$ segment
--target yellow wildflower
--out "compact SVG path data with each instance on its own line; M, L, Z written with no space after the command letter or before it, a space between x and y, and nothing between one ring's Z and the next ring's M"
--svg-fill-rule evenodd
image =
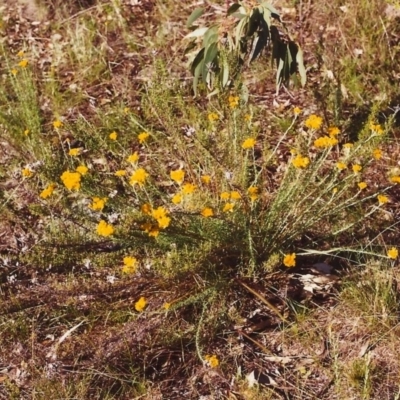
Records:
M309 165L310 161L308 157L302 157L301 155L297 155L292 161L292 165L293 164L295 168L305 168Z
M359 189L362 190L366 188L367 187L367 183L365 182L359 182L358 185Z
M142 224L141 227L150 237L156 237L158 236L160 231L159 230L158 226L153 225L150 223L144 223L146 224Z
M294 267L296 264L296 254L294 253L290 254L287 254L284 256L283 263L286 267Z
M398 249L394 247L393 247L388 250L387 255L390 259L397 259L398 257Z
M53 121L53 127L56 129L60 128L64 125L63 124L60 120L56 119L58 120Z
M127 160L128 162L133 163L137 162L139 160L139 156L137 152L136 152L132 154L127 158Z
M84 166L85 165L81 165L76 168L76 172L80 173L82 175L86 175L88 171L88 167Z
M81 148L71 148L69 151L68 155L73 156L77 156L81 154Z
M17 54L18 57L22 58L24 55L25 54L23 50L20 50Z
M167 216L167 210L163 207L161 206L156 209L153 209L151 212L152 217L157 220L158 219L162 218L166 216Z
M342 170L347 169L347 165L343 162L338 162L336 165L336 167L340 170Z
M232 109L234 109L238 107L239 103L239 97L237 96L229 96L228 100L229 104L229 107Z
M216 355L211 355L213 356L207 355L205 357L206 362L208 363L210 367L214 368L218 367L219 363L219 361Z
M157 220L157 221L159 228L164 229L165 229L170 225L171 219L170 217L165 216L158 219Z
M377 196L379 204L380 205L382 205L388 203L389 199L386 195L379 195Z
M53 182L52 184L50 184L40 193L40 197L43 199L46 199L52 195L56 186Z
M120 177L125 176L127 172L125 171L127 170L117 170L114 174L115 176Z
M213 112L211 113L209 113L208 116L208 120L211 122L217 121L219 118L218 114Z
M381 135L385 132L384 131L381 126L380 124L375 124L374 122L370 122L370 124L369 126L371 130L375 133L379 135Z
M93 197L92 202L92 204L88 207L95 211L102 211L108 199L106 197L102 198L97 197Z
M129 107L125 107L123 110L124 114L128 114L130 110Z
M254 186L252 186L247 189L247 192L251 200L253 201L257 200L258 196L259 196L258 191L259 193L259 188Z
M252 118L253 117L249 114L245 114L244 117L244 121L246 122L250 122Z
M376 149L374 149L373 152L373 157L376 161L377 160L381 159L382 155L382 151L378 148Z
M333 126L328 128L328 134L330 137L334 137L338 135L339 133L340 135L340 129L336 127Z
M225 212L232 212L235 204L233 203L226 203L224 206L222 211Z
M30 134L30 130L28 129L27 128L24 132L24 135L27 136Z
M117 140L118 135L117 132L113 131L113 132L109 134L109 139L114 141Z
M400 176L392 176L391 178L390 176L390 180L392 183L396 183L396 184L400 183Z
M223 200L229 200L230 198L230 193L228 192L223 192L220 194L220 198Z
M196 188L195 184L187 183L183 185L182 189L182 193L186 195L191 194L193 193Z
M163 307L165 310L169 310L171 306L171 303L167 302L165 303L164 303Z
M18 70L14 68L15 69L11 69L11 74L14 76L16 76L18 72Z
M362 170L362 166L358 164L354 164L352 167L353 172L356 174L357 174Z
M28 60L26 59L21 60L18 64L18 66L22 68L26 68L28 64Z
M185 175L185 171L181 169L177 169L179 170L174 170L170 172L170 175L171 179L179 184L181 184L184 180Z
M205 184L210 184L211 180L211 176L209 175L205 175L201 176L201 181Z
M140 299L136 302L134 306L136 311L141 312L145 309L147 305L147 301L146 301L145 297L140 297Z
M151 215L152 211L152 208L150 204L146 203L141 206L141 210L144 214Z
M332 194L334 195L338 192L338 188L336 187L332 189Z
M130 184L134 186L136 184L140 185L141 187L144 183L148 175L148 174L143 168L139 168L134 172L130 178Z
M242 144L242 148L244 149L248 149L253 148L256 142L257 141L253 138L247 138Z
M80 189L81 175L80 173L76 172L64 171L60 178L63 183L67 189L72 191L74 190L76 191Z
M201 212L201 215L206 218L210 217L214 215L214 213L212 209L208 207L204 208Z
M319 138L314 141L314 146L317 147L324 148L331 147L337 144L338 142L338 140L334 137L324 136Z
M101 219L98 225L96 231L98 235L107 237L108 236L112 235L114 233L114 229L112 225L108 224L106 221L102 220Z
M28 168L24 168L22 171L22 176L26 178L28 178L32 176L33 176L33 172L32 170Z
M313 114L309 116L305 122L305 125L307 128L316 130L320 128L322 126L322 122L323 122L322 118L316 115Z
M149 138L150 134L146 132L143 132L138 135L138 138L140 144L144 143L148 138Z
M128 256L123 258L123 263L122 272L125 274L132 274L136 271L137 267L137 258Z
M295 116L297 116L302 112L301 108L297 107L294 107L293 112Z
M178 204L182 202L182 195L178 193L179 194L175 194L172 198L172 203L174 204Z
M237 191L232 191L230 194L230 198L233 200L240 200L241 198L241 196L239 192Z

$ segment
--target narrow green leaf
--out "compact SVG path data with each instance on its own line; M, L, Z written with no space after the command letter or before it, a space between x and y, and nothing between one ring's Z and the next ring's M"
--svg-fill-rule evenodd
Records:
M197 19L203 15L204 11L204 9L202 8L196 8L191 14L188 19L186 24L187 28L190 28Z
M226 56L223 57L222 73L222 77L221 81L223 89L228 83L229 79L229 65Z

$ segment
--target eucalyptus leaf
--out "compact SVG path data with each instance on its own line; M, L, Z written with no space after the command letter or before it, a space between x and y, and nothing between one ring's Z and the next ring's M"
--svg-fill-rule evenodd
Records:
M303 56L303 52L299 45L297 55L296 54L296 59L298 70L300 77L300 81L302 86L304 86L306 83L307 79L306 74L306 70L304 64Z
M202 48L198 53L194 59L191 65L191 71L194 76L196 68L200 62L204 59L205 48Z
M210 45L212 43L218 41L218 26L216 25L214 25L207 29L207 30L204 34L203 43L204 47L206 47Z
M191 14L188 19L186 24L187 28L190 28L197 19L202 16L204 12L204 8L196 8Z
M239 3L235 3L233 4L228 8L227 15L229 16L237 11L241 6Z
M191 38L197 38L202 36L210 29L206 27L200 27L202 28L198 28L192 32L191 32L184 37L184 39Z

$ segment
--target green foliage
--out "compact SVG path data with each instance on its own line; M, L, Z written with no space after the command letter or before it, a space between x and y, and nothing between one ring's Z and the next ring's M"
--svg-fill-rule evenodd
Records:
M307 79L303 61L303 54L299 45L291 39L286 27L276 9L269 3L259 1L259 6L252 6L243 1L231 5L227 12L227 16L220 21L208 27L193 25L195 21L203 15L203 9L197 7L188 18L187 27L193 30L187 35L185 39L193 39L187 48L187 52L194 48L199 38L203 38L201 48L194 57L190 68L194 77L193 84L193 89L196 95L200 79L211 90L215 89L213 94L228 88L241 72L246 62L250 63L259 57L268 50L271 50L271 61L276 64L276 86L278 91L281 84L288 85L290 79L297 81L297 72L300 77L300 82L303 87Z

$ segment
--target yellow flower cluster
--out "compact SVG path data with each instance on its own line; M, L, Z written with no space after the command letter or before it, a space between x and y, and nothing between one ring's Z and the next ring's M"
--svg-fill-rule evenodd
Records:
M141 227L149 236L153 237L157 237L160 233L160 229L166 229L170 225L171 219L168 215L168 211L163 207L161 206L156 209L153 209L150 204L146 203L141 206L141 210L143 213L152 217L157 221L157 226L149 222L144 223Z
M127 274L132 274L135 272L136 272L138 260L134 257L133 257L128 256L123 258L123 262L122 273Z
M132 163L136 163L139 159L139 156L137 152L134 153L129 156L128 156L127 160L128 162L134 164Z
M252 202L258 199L259 195L259 188L254 186L252 186L247 189L247 192Z
M118 135L117 132L113 131L113 132L109 134L109 139L114 141L117 140Z
M305 126L310 129L318 130L322 125L323 120L322 119L322 118L316 115L313 114L309 116L305 122Z
M56 185L54 183L50 183L40 194L40 196L42 199L46 199L52 195L55 189Z
M134 306L136 311L139 312L143 312L147 305L147 299L146 301L145 297L140 297L140 298L137 302L136 301Z
M182 184L184 180L185 175L185 171L181 169L177 169L179 170L173 170L170 172L170 176L172 180L179 184Z
M135 171L135 173L134 171L130 178L130 184L133 186L137 184L140 186L143 186L147 177L148 177L148 173L142 168L140 168Z
M29 168L24 168L22 171L22 176L26 178L28 178L32 176L33 176L33 171Z
M380 124L375 124L374 122L370 122L370 126L369 124L370 130L379 135L382 135L384 132Z
M296 168L305 168L309 165L310 161L308 157L302 157L301 155L297 155L292 161L293 166Z
M331 137L336 137L339 133L340 135L340 132L339 128L335 127L329 127L328 130L328 135Z
M398 257L398 249L394 247L393 247L388 250L387 255L390 259L397 259Z
M219 366L219 361L216 355L207 355L204 357L206 361L210 367L215 368Z
M208 115L208 120L211 122L217 121L219 118L218 114L214 112L210 113Z
M287 254L284 256L283 263L286 267L295 267L296 263L296 254L294 253L290 254Z
M337 144L338 142L338 141L335 137L325 136L324 136L319 138L314 141L314 146L318 148L324 148L331 147Z
M74 172L66 171L60 176L61 180L66 188L71 191L77 191L80 189L81 181L81 174L78 172Z
M239 103L239 97L237 96L229 96L228 100L229 104L229 107L232 109L234 109L238 107Z
M113 234L114 232L114 227L110 224L103 220L100 220L99 225L98 223L97 229L96 231L98 235L102 236L107 237Z
M380 195L377 196L378 200L380 206L381 205L385 204L389 202L389 198L385 195L380 194Z
M102 198L97 197L93 197L92 202L93 203L88 206L93 210L96 211L102 211L108 199L106 197Z
M390 178L390 182L397 184L399 184L400 182L400 176L391 176Z
M207 207L205 208L201 211L201 215L206 218L211 217L215 214L214 213L212 209L213 208Z
M248 138L243 141L242 146L243 149L250 149L254 147L256 142L257 141L253 138Z
M139 143L142 144L150 137L150 134L147 132L143 132L138 135L138 137Z

